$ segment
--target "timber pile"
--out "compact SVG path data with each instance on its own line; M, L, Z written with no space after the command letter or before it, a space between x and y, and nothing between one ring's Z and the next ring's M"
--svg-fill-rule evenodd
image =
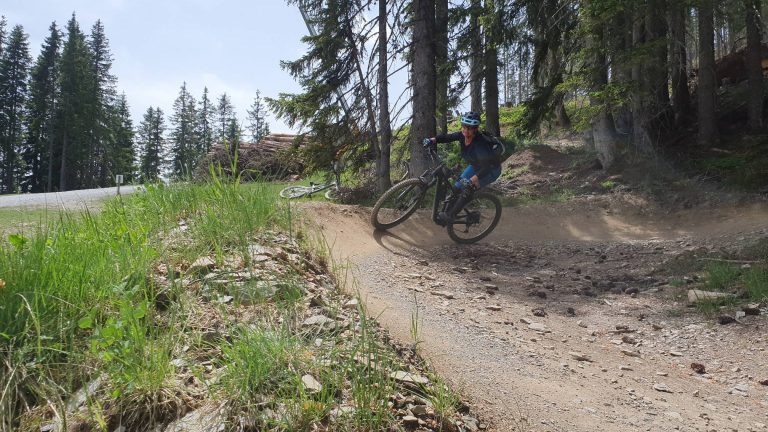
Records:
M304 166L295 153L295 145L296 135L284 134L273 134L265 137L257 143L244 142L238 147L237 165L236 169L245 181L256 178L278 179L301 173ZM215 144L211 150L201 161L197 170L197 177L207 177L209 173L209 165L222 166L222 171L227 175L232 175L232 168L234 160L229 150L222 144Z

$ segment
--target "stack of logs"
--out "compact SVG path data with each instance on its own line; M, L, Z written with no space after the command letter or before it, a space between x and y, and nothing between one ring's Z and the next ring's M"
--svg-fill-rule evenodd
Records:
M257 143L242 142L238 147L237 170L246 180L257 177L266 178L284 178L294 174L298 174L303 169L303 165L294 157L285 157L295 144L296 136L287 134L272 134L263 138ZM220 164L224 173L231 176L233 160L230 152L221 144L215 144L210 151L202 160L197 169L198 176L207 176L209 172L209 166L213 163L215 167Z

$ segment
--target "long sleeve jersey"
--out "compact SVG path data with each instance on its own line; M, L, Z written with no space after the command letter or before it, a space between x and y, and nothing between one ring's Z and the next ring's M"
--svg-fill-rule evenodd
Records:
M478 178L482 178L494 168L500 166L501 162L500 158L492 149L493 144L485 138L483 134L478 131L474 137L470 145L465 145L465 136L459 131L448 134L441 134L436 136L436 143L445 143L457 141L461 144L461 151L460 156L466 161L473 166Z

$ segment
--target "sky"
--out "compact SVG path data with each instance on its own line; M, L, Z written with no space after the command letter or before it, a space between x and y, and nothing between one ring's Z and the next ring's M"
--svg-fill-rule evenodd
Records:
M166 115L166 125L182 83L186 82L188 90L198 101L207 85L210 98L215 100L226 91L234 105L243 129L247 126L247 110L253 102L257 90L265 97L277 97L280 92L298 92L302 89L280 66L280 60L295 60L305 53L307 47L300 41L308 32L297 7L280 0L3 0L0 14L6 17L8 31L18 24L22 25L29 38L30 51L34 62L54 20L62 30L74 12L84 34L90 34L92 26L98 19L102 20L113 58L112 72L117 78L117 90L126 94L136 127L149 107L160 107ZM272 132L296 132L270 114L268 120Z

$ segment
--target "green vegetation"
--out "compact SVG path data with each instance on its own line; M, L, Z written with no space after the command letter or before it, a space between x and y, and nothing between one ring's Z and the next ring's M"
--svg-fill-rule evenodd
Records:
M600 183L601 187L605 190L610 190L614 189L617 185L617 183L611 180L607 180Z
M763 265L743 267L726 262L715 262L705 267L705 284L703 288L709 291L732 293L734 296L705 300L697 302L697 309L705 313L712 314L724 306L731 306L745 302L761 302L768 299L768 270Z

